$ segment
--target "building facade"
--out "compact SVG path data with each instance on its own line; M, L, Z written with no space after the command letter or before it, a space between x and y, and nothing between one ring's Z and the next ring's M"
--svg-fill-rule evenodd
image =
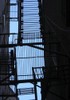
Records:
M7 80L8 82L9 76L8 76L10 69L9 71L9 66L11 66L9 63L10 58L9 55L9 50L6 46L6 48L2 48L0 47L0 100L13 100L11 99L16 100L17 100L16 96L12 96L12 97L10 96L15 94L13 90L11 89L10 85L4 85L6 84L2 85L1 85L4 81L5 84ZM10 28L9 23L9 18L10 4L9 5L10 1L8 0L1 0L0 7L0 45L4 45L9 43L9 26Z
M56 100L63 100L61 99L69 100L70 98L69 94L70 96L69 87L70 89L69 80L70 82L69 78L70 74L69 75L70 69L69 67L70 63L69 61L70 57L70 49L69 49L70 47L69 42L70 44L69 38L70 40L70 16L69 18L70 10L70 6L69 8L70 1L68 0L43 0L41 10L41 14L42 12L41 17L42 17L41 24L41 28L43 36L44 44L45 61L46 69L46 74L45 72L47 82L46 83L46 87L47 87L45 91L47 91L45 95L43 92L44 99L41 100L53 100L51 99ZM44 90L43 87L42 89Z

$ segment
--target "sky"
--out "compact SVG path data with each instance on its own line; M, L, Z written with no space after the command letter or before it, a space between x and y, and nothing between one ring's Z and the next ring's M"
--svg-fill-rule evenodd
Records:
M38 13L39 13L38 7L38 3L37 0L24 0L24 2L23 7L24 5L23 13L24 17L23 15L23 23L24 21L22 28L23 26L23 35L22 33L23 39L24 37L23 43L40 42L43 40L39 37L41 36L40 29L39 17ZM44 66L44 60L43 55L44 57L44 52L41 50L31 47L27 46L22 47L18 46L20 47L16 47L17 59L17 65L18 65L17 69L19 77L18 78L19 80L24 79L22 80L26 79L30 79L34 78L32 76L28 77L20 77L20 75L32 75L32 67L40 67ZM18 33L18 21L16 20L14 21L10 20L10 32L13 33ZM17 17L17 6L11 6L10 11L10 17ZM34 93L33 95L29 95L23 96L25 95L20 96L22 95L19 96L19 100L28 100L35 99ZM18 88L23 88L27 87L25 88L33 87L33 84L31 83L27 83L29 84L18 84ZM16 43L17 41L17 35L13 36L11 35L9 39L9 42L12 43ZM38 86L37 88L38 92L38 100L41 100L41 94L40 96L41 90ZM12 3L14 3L17 1L15 0L11 0ZM40 83L37 84L40 85Z

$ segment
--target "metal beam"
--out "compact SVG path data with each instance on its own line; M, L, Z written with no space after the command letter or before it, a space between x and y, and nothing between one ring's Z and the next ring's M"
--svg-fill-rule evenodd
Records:
M27 79L29 80L20 80L14 81L16 80L8 81L7 83L3 82L5 83L0 83L0 87L2 85L13 85L21 83L28 83L41 82L43 80L41 79L35 79L37 80L31 79Z
M18 46L24 46L29 45L27 46L34 45L42 45L40 44L44 45L43 44L42 42L35 42L37 43L34 42L32 43L26 43L14 44L0 44L0 48L10 48Z
M6 97L16 97L16 94L1 94L0 97L3 97L1 96Z

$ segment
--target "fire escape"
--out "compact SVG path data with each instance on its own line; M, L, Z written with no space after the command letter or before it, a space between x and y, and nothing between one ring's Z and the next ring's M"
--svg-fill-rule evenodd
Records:
M3 99L3 100L7 100L10 97L14 97L18 100L18 96L21 95L30 95L34 94L34 99L31 100L38 100L38 95L37 87L41 88L41 100L45 100L46 97L48 93L49 92L58 97L64 99L64 98L58 95L53 93L54 92L49 91L49 89L51 86L51 85L55 84L57 85L55 81L58 81L59 77L62 75L61 79L62 78L64 82L64 83L68 81L67 78L69 78L70 77L66 75L69 75L68 70L70 68L63 65L63 66L62 70L60 66L56 66L52 68L52 66L48 67L47 66L49 65L44 64L44 59L48 59L48 61L50 60L51 56L61 55L62 56L68 58L67 56L57 52L55 51L57 50L51 51L52 44L53 45L59 46L60 43L45 41L45 40L43 39L48 37L50 41L51 41L50 39L53 38L51 34L49 33L48 32L47 37L44 36L46 36L43 30L44 29L42 25L42 17L41 1L39 0L11 0L12 2L6 4L6 7L10 7L10 11L6 10L10 13L10 16L7 16L6 20L9 20L9 24L11 22L17 22L18 32L14 33L9 33L1 34L5 41L6 36L7 37L9 37L9 41L6 43L0 44L0 48L3 49L8 49L8 54L6 59L2 59L0 60L2 68L0 74L0 87L7 87L5 88L10 87L10 91L8 90L7 89L7 93L2 91L2 92L0 95ZM31 83L34 86L32 87L27 86L26 88L18 88L18 85L22 83L23 84ZM47 54L47 58L44 52L46 51L50 53L51 53L50 57L48 53ZM15 11L16 15L11 15L13 11L14 13ZM45 49L46 44L49 49ZM37 84L38 82L41 84L40 86ZM14 9L12 12L11 9L15 8ZM28 54L28 50L29 52L31 54ZM30 59L35 59L33 60L29 60ZM58 72L61 71L61 74ZM31 61L31 62L29 65L29 62ZM31 63L32 63L34 65L31 65ZM3 26L2 22L1 25ZM38 25L39 23L40 27ZM64 71L67 70L67 72ZM4 14L5 16L5 13Z
M37 83L42 81L44 78L44 55L42 51L42 50L44 47L42 39L42 35L40 29L39 9L39 1L35 0L13 0L15 1L11 0L9 1L11 2L7 2L5 6L10 8L7 9L6 13L4 10L3 17L5 14L7 20L9 21L10 27L14 27L10 25L12 24L10 23L16 22L18 23L17 28L18 26L18 32L13 32L7 33L7 32L0 35L3 37L8 39L7 43L0 44L0 48L3 49L7 49L7 57L5 60L4 58L0 60L2 68L1 67L0 78L0 86L6 89L8 91L6 92L2 90L2 94L1 92L0 97L2 97L2 100L7 100L9 98L13 98L13 96L17 100L19 95L30 95L34 94L34 96L32 100L38 100L37 93L37 87L39 87L40 88ZM23 84L30 83L34 86L30 87L28 86L26 87L18 88L18 85L22 83ZM35 59L33 60L30 61L34 63L33 65L29 65L29 61L31 60L28 59ZM7 11L8 13L9 11L10 16L6 16ZM28 52L32 54L27 54L25 55L26 52ZM23 49L24 54L22 54L22 51L21 49ZM28 62L23 62L25 61L23 60L27 61ZM2 26L4 25L2 24L1 24ZM28 50L28 51L26 50L27 48ZM27 63L28 63L28 65L26 64ZM41 57L41 61L40 59ZM42 60L42 64L41 62ZM8 89L9 87L9 91ZM22 55L22 58L21 56Z

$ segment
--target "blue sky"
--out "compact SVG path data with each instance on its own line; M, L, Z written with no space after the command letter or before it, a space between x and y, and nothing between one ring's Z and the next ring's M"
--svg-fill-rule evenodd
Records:
M24 14L23 19L24 23L23 24L23 33L22 35L24 39L23 41L24 43L27 42L25 43L36 42L40 42L43 40L41 39L40 38L40 34L41 36L40 30L39 17L38 13L39 13L38 7L38 3L37 0L24 0L24 2L23 7L24 5L23 14ZM44 53L43 51L32 47L26 46L22 47L16 47L17 59L17 63L18 67L17 70L18 71L18 75L29 75L31 74L32 76L32 67L40 67L44 66L44 60L43 55L44 57ZM14 21L10 21L10 32L13 33L18 33L18 21L16 20ZM10 12L10 17L14 17L16 16L17 18L17 6L16 7L12 7L10 8L11 14ZM27 96L22 95L24 96L19 96L19 100L26 100L35 99L35 96L33 95L28 96L26 95ZM18 84L18 88L33 87L33 84L29 83L27 84ZM16 43L17 39L17 36L10 36L9 42L11 43L13 43L11 42ZM38 92L38 100L41 100L41 97L40 92L41 92L40 88L37 88ZM33 77L18 77L19 81L21 79L30 79ZM13 3L17 0L11 0ZM33 1L31 2L26 2L28 1ZM39 83L38 83L39 85L41 84ZM33 38L35 39L30 39Z

